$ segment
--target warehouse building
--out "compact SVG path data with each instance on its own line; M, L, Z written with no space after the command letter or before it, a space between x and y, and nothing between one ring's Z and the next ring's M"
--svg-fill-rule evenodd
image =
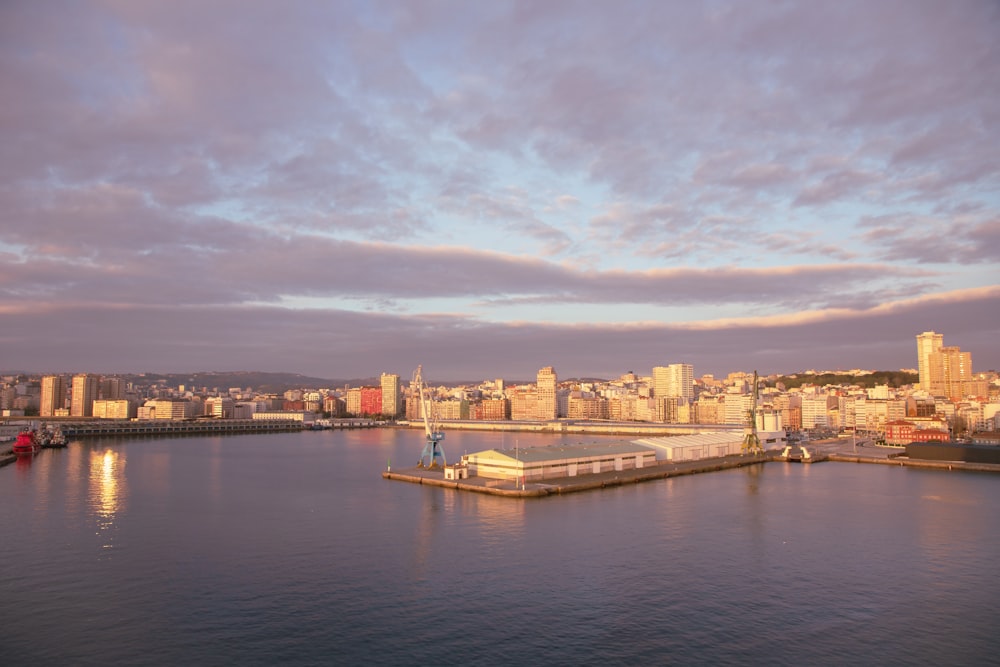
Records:
M462 456L462 464L468 467L468 475L519 482L536 482L541 480L648 467L656 464L656 450L635 442L564 445L508 450L491 449Z
M689 461L740 454L743 452L744 433L741 429L725 432L706 433L681 436L646 438L635 440L634 443L646 446L656 450L656 459L676 462ZM784 431L757 432L763 450L782 448L787 444Z

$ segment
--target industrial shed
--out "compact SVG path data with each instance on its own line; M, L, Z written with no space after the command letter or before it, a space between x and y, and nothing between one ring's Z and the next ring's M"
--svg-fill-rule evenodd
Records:
M690 461L739 454L743 451L744 433L736 430L728 432L696 434L692 435L665 437L646 438L633 441L635 443L655 449L657 460L678 461ZM761 436L761 443L766 449L765 440Z
M606 472L626 470L656 465L656 450L634 442L620 443L601 443L570 445L560 445L510 450L491 449L462 456L462 464L467 465L470 475L497 479L528 482Z

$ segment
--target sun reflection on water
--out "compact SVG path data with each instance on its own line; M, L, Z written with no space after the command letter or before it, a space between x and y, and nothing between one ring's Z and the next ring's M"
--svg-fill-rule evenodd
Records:
M112 549L117 519L124 506L124 502L127 496L127 486L125 476L125 457L120 455L118 451L107 449L102 452L93 450L90 454L90 500L91 510L96 517L97 530L96 534L102 537L102 549Z

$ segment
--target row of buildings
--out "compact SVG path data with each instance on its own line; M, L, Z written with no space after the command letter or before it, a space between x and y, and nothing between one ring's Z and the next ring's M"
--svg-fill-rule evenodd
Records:
M501 379L488 380L473 386L429 387L435 420L544 421L559 419L743 426L754 401L752 373L730 373L725 379L707 375L696 378L691 364L678 363L654 367L649 375L639 376L631 371L609 381L560 381L553 366L540 368L533 383L510 384ZM917 335L917 383L905 387L864 387L859 383L787 388L771 377L762 382L756 397L757 411L768 420L768 429L870 432L895 440L929 437L935 432L996 430L1000 401L1000 386L994 373L973 374L971 354L943 344L943 336L932 331ZM6 384L0 391L0 406L10 415L37 402L37 414L42 417L83 417L129 419L185 419L204 416L247 419L262 413L306 413L331 417L422 418L420 403L411 386L404 387L399 375L383 372L378 384L315 390L291 389L281 395L259 394L251 388L210 389L179 386L141 390L118 378L84 374L42 377L35 397L30 383Z

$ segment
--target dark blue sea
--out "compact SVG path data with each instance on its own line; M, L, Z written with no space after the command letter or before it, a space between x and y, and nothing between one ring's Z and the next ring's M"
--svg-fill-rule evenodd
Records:
M385 429L267 435L85 441L0 469L0 659L3 665L711 665L998 664L1000 652L1000 475L828 462L809 465L778 463L543 499L514 500L381 479L383 469L415 466L423 445L421 432ZM487 447L559 443L553 436L448 432L445 444L449 458Z

